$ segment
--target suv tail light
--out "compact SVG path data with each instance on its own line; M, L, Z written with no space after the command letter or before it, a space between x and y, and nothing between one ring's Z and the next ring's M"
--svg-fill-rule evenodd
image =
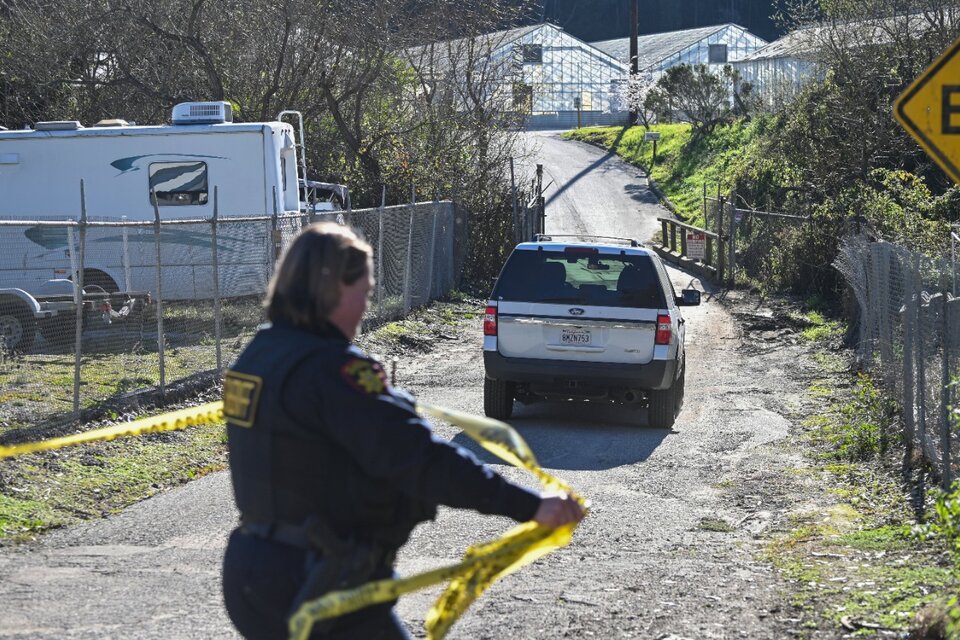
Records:
M666 345L670 344L672 336L672 321L669 315L657 315L657 327L655 339L655 345Z
M487 306L485 312L483 326L484 336L497 336L497 306Z

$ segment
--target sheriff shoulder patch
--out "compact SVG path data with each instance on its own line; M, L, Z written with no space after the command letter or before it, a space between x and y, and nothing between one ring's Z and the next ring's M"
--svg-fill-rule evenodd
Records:
M345 363L341 369L341 374L350 385L362 393L369 395L380 395L387 389L387 379L382 366L378 363L358 358L353 358Z
M248 428L253 426L255 416L260 393L264 384L260 377L227 370L224 379L224 415L229 423L238 426Z

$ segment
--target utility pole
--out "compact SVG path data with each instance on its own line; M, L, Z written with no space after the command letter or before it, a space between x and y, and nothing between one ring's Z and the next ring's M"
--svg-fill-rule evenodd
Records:
M630 15L631 13L630 24L631 28L630 37L630 69L631 79L635 78L638 72L638 33L639 11L639 0L629 0L631 7ZM629 124L632 126L636 124L638 117L638 113L635 106L631 105L629 117Z

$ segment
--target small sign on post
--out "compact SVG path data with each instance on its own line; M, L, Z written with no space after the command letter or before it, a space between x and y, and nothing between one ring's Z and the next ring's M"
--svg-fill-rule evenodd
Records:
M643 138L644 142L649 141L653 141L653 150L651 163L650 168L651 171L656 162L657 148L657 144L661 137L661 133L653 131L646 131Z
M706 250L706 234L700 231L686 230L686 243L687 257L694 260L701 261L705 260Z

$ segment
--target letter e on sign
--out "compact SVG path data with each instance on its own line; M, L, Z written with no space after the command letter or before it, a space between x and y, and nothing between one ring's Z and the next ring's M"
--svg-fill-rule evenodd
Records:
M960 134L960 85L944 85L942 89L942 132L946 135L951 135Z
M955 183L960 183L960 83L960 39L958 39L899 96L894 105L894 116L903 127L950 177Z

